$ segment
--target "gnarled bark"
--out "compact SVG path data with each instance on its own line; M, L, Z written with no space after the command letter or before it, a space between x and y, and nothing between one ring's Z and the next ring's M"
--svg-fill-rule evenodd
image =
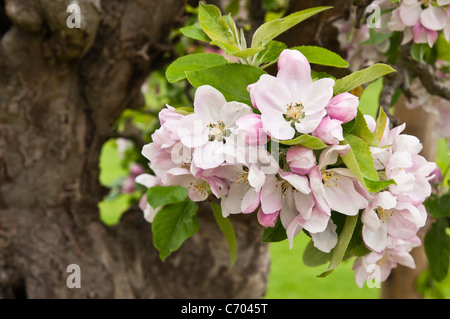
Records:
M114 123L124 109L139 107L143 104L140 88L146 77L162 58L161 43L167 38L175 18L183 11L183 1L129 0L79 0L82 16L82 27L71 29L66 26L68 0L4 0L0 4L5 10L0 12L0 266L0 297L7 298L241 298L259 298L264 294L269 264L267 247L259 244L261 233L252 216L234 219L239 245L237 265L230 271L226 243L206 207L200 211L201 230L163 264L151 242L151 230L139 211L129 211L117 227L108 228L100 221L97 205L105 193L98 180L99 170L98 166L101 147L113 132ZM69 264L78 264L81 269L81 289L69 289L66 284Z

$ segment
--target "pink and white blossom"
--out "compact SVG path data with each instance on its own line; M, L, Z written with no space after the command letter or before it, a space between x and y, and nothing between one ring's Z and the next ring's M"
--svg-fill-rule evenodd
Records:
M304 134L311 133L316 130L326 113L325 108L333 96L334 79L326 78L313 82L311 76L311 69L308 61L303 54L298 51L286 49L281 53L278 63L278 73L276 77L266 74L261 76L260 80L249 87L250 95L255 107L259 109L261 113L261 119L264 130L273 138L280 140L287 140L291 139L295 136L296 132Z

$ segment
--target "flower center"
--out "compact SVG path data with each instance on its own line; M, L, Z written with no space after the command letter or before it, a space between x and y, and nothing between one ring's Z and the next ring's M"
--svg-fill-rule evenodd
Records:
M331 186L337 187L339 185L336 183L339 179L339 176L334 176L334 175L333 171L327 170L322 173L322 181L324 185L328 188ZM334 182L333 180L334 178Z
M224 142L225 138L229 135L229 131L227 130L223 121L219 121L216 123L211 123L206 126L209 130L208 136L208 140L211 142L216 141L220 142Z
M423 0L419 1L421 2L423 8L426 8L430 6L433 0Z
M286 105L288 106L286 112L283 116L284 117L286 121L290 121L299 122L305 117L304 110L304 106L300 103L293 103Z
M243 183L248 184L248 181L249 171L247 167L244 167L242 172L238 172L236 173L237 175L236 183L240 184Z
M208 192L208 191L204 183L190 183L188 188L190 189L198 195L199 195L203 197L207 196Z
M390 217L392 217L393 213L394 213L393 210L387 210L380 207L379 206L376 210L376 212L379 218L382 223L387 223Z

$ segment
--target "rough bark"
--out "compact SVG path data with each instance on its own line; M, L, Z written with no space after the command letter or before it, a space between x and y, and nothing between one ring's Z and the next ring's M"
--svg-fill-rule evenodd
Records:
M261 233L252 216L233 219L240 245L238 259L234 268L229 270L226 243L206 207L199 212L202 229L163 264L151 242L151 230L139 211L129 211L117 227L108 228L100 221L97 205L105 193L98 180L100 151L103 144L113 133L115 121L124 109L140 107L143 103L140 88L148 73L158 65L163 56L162 47L177 16L183 11L183 0L153 0L78 0L82 13L82 29L69 29L66 25L68 0L1 0L0 17L0 298L257 298L264 294L269 264L267 246L259 244ZM81 267L81 289L70 289L66 286L67 268L72 263Z

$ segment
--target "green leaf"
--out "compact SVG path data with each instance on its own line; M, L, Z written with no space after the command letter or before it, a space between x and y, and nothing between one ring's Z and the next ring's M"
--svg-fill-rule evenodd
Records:
M237 44L235 39L234 30L231 29L228 23L221 14L220 9L213 5L206 5L201 2L200 1L198 15L199 22L202 28L205 33L211 40L215 42L219 42L232 45Z
M360 138L352 134L344 133L344 142L350 146L350 150L347 155L342 157L344 162L347 166L352 172L359 181L365 185L364 178L374 181L379 181L379 177L376 169L374 163L372 155L368 145Z
M180 28L180 32L185 36L191 38L195 40L206 42L211 42L211 40L208 36L203 30L200 24L201 23L195 23L195 24L188 26Z
M237 257L237 244L235 232L233 227L229 219L223 217L222 212L220 205L214 202L211 202L211 206L214 216L219 227L226 239L228 245L230 257L231 267L235 264Z
M334 88L335 94L341 93L348 92L364 84L372 82L385 75L396 71L391 67L389 65L378 63L360 71L357 71L347 76L336 81Z
M442 281L447 276L449 268L450 256L450 237L446 234L447 221L444 219L438 219L432 226L425 236L424 242L424 246L427 257L428 257L430 273L434 280L438 281Z
M201 225L195 215L198 210L198 205L194 202L188 200L182 202L166 205L157 213L152 223L153 241L155 248L159 251L160 259L163 261L173 252L179 249L184 242L198 231Z
M188 115L194 113L194 108L190 107L179 107L174 110L175 112L183 115Z
M439 60L450 61L450 44L445 38L443 35L444 34L440 34L435 44L435 45L437 52L437 59Z
M358 216L347 216L345 222L344 226L338 237L338 241L335 248L331 251L332 254L329 266L328 266L327 270L318 276L322 278L327 276L340 264L343 259L348 247L358 220Z
M396 182L394 180L376 181L365 178L363 178L364 180L364 184L367 190L368 190L373 193L376 193L381 191L385 189L391 185L396 184Z
M337 54L327 49L321 47L313 46L299 46L291 48L291 49L299 51L306 57L309 63L340 68L349 68L349 63Z
M186 72L200 70L210 67L222 65L229 63L224 57L218 54L210 53L198 53L196 54L192 54L181 57L176 60L167 68L166 73L166 77L169 82L172 83L182 80L186 78Z
M382 139L385 131L386 130L386 126L388 122L388 118L386 114L383 109L383 108L380 107L379 110L379 114L376 122L375 137L377 138L378 142L381 142Z
M320 150L326 148L327 146L325 143L318 138L310 135L305 134L293 139L289 140L284 140L276 141L281 144L289 146L301 145L314 150Z
M187 77L189 81L195 88L204 85L211 85L222 93L228 102L235 101L245 103L252 106L250 96L247 90L247 86L251 84L256 83L265 72L258 68L247 65L233 63L215 67L208 68L203 70L187 72Z
M424 203L425 207L427 208L427 212L431 214L434 218L441 218L450 217L450 194L446 194L439 197L434 195L428 198Z
M255 32L252 41L252 47L266 46L269 42L273 40L278 36L301 22L309 18L314 15L329 9L333 7L316 7L297 12L290 15L286 17L279 19L272 20L261 25Z
M370 146L378 146L379 143L377 139L368 127L367 123L364 116L360 110L358 108L357 112L357 116L355 117L355 121L351 131L349 133L354 135L360 138L364 141Z
M415 60L421 63L427 63L432 64L435 62L437 53L435 49L430 47L428 44L424 43L414 43L411 48L411 57Z
M279 242L283 241L287 239L287 236L286 231L281 222L280 218L279 218L276 223L274 227L269 227L264 230L262 238L262 243L266 243Z
M265 49L258 53L255 65L270 64L271 64L275 63L278 59L281 52L287 48L286 44L283 43L278 41L271 41L266 45Z
M304 264L309 267L317 267L325 264L330 261L331 255L332 254L326 253L321 251L315 247L313 241L310 241L306 247L303 253L302 259Z
M187 198L188 194L188 189L180 186L155 186L148 189L146 195L148 203L155 209L162 206L170 204L177 203L183 201Z

